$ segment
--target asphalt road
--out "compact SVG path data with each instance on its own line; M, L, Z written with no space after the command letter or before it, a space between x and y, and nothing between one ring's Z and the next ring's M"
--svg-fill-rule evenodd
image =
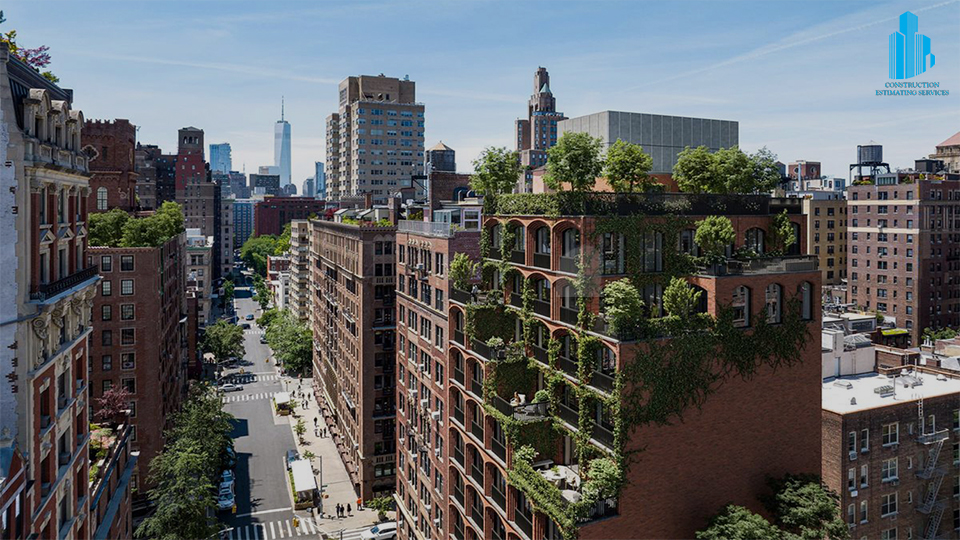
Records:
M273 393L283 390L274 365L267 362L270 352L268 346L259 342L262 332L253 321L244 321L247 314L257 315L258 306L252 299L249 289L237 287L235 304L240 324L247 322L252 328L244 332L246 355L238 367L224 371L224 376L237 375L242 367L245 373L240 380L244 390L225 394L225 409L236 417L233 434L237 459L236 514L232 515L229 511L220 513L220 519L235 530L230 537L271 538L270 529L288 529L294 515L286 479L287 475L284 459L287 450L296 448L290 427L285 420L276 424L271 410ZM241 535L242 530L250 533Z

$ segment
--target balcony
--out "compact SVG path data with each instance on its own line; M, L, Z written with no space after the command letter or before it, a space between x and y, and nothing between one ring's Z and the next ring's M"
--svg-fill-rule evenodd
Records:
M531 346L533 353L534 358L539 361L545 364L549 364L549 354L547 350L540 347L533 345L535 346Z
M472 302L471 294L466 291L451 287L450 292L450 298L456 302L466 305Z
M506 496L495 488L491 488L491 494L494 501L500 509L506 512Z
M30 294L31 301L45 302L47 300L65 292L87 281L98 277L99 268L96 264L51 283L41 284L38 286L37 291Z
M572 325L577 325L578 321L578 312L577 310L564 307L560 307L560 320L565 323Z
M614 446L614 434L610 431L603 427L599 423L595 423L592 432L592 437L607 447L612 449Z
M464 372L460 370L455 368L453 371L453 376L454 380L460 384L461 386L465 386L465 377Z
M548 402L536 403L527 403L518 405L514 405L499 396L493 396L493 404L496 410L509 417L522 422L538 421L546 418L548 411Z
M464 493L462 490L454 489L454 495L455 499L459 502L461 507L465 507L465 498ZM461 534L462 532L462 527L461 529Z
M668 193L656 193L560 192L551 194L544 193L512 194L489 197L485 204L490 214L513 215L557 215L570 216L593 215L612 215L629 216L638 214L651 215L674 215L703 216L717 214L720 207L723 215L750 215L765 216L775 213L772 207L786 209L789 214L800 214L799 199L772 198L766 195Z
M484 440L484 431L483 426L475 422L471 422L470 432L480 441L483 442Z
M533 538L533 517L524 513L518 508L515 512L515 517L514 521L522 532L526 535L527 538Z
M495 438L491 439L491 447L497 457L504 463L507 461L505 443Z
M481 533L481 539L484 526L482 510L474 506L471 511L471 515L472 519Z
M551 313L551 307L549 302L540 300L534 300L533 303L534 312L537 314L550 319Z
M579 425L579 415L578 411L573 409L562 403L560 403L557 408L558 413L561 419L573 426L576 427Z
M463 331L455 329L453 332L453 341L461 346L465 346L465 339Z
M510 254L510 261L517 264L526 265L526 257L524 251L520 251L512 250Z
M578 365L576 360L563 356L558 356L558 366L560 370L569 375L573 377L578 377Z
M751 275L797 273L813 272L818 270L818 257L813 255L798 255L800 256L773 257L744 260L730 259L724 262L698 269L700 274L710 276L741 275Z
M454 409L454 419L462 426L466 425L465 424L465 415L463 410L459 409Z
M461 467L465 467L465 461L463 451L462 449L455 446L453 453L454 459ZM464 499L460 498L461 504L463 504L463 500ZM462 493L461 496L462 498Z
M522 295L517 293L511 293L510 298L510 305L515 307L522 308L523 304Z
M471 339L470 343L470 347L473 351L487 359L494 359L493 353L491 349L487 344L483 342L478 339Z
M477 397L482 399L483 395L483 383L480 381L475 380L477 379L472 379L471 382L470 391Z
M484 477L483 470L475 466L471 466L471 476L475 482L476 481L478 485L482 487L484 484Z
M610 393L614 391L614 377L610 375L597 371L594 371L591 377L590 384L595 387L606 392Z
M546 269L550 269L550 262L551 256L547 253L534 253L533 260L534 266L540 268Z

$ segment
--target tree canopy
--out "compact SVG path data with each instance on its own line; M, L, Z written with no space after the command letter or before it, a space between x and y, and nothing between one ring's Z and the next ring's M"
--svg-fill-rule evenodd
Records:
M781 178L776 165L777 156L764 147L752 155L746 154L736 146L720 149L712 153L705 145L694 148L687 147L679 153L677 162L673 169L674 178L682 191L693 193L734 194L765 193L774 189Z
M957 332L949 328L934 328L928 327L924 329L922 336L924 340L928 339L934 341L941 339L951 339L957 336Z
M727 247L734 242L735 234L731 220L725 216L709 216L698 223L697 229L695 235L695 242L703 251L706 256L715 258L722 257L725 253Z
M243 331L241 327L223 320L219 320L214 324L206 327L203 338L202 345L204 352L212 353L218 363L225 361L232 357L242 357L245 353L245 348L243 344Z
M0 32L0 42L8 43L11 55L24 63L39 73L43 77L54 84L59 83L59 78L49 70L41 71L41 69L46 67L50 64L52 59L49 53L49 46L43 45L36 48L28 48L21 46L17 43L17 30L11 30L7 32ZM7 21L0 10L0 25Z
M168 201L163 203L159 209L150 215L138 218L129 216L126 212L116 208L104 213L97 213L89 215L89 245L94 246L121 247L159 247L173 237L184 231L184 218L179 204Z
M773 219L773 224L771 232L771 252L778 254L783 254L787 252L791 246L798 241L795 234L793 225L788 216L785 209L780 214L776 214Z
M663 293L663 298L664 308L670 316L684 317L695 311L698 304L703 293L695 289L684 279L680 277L673 277Z
M306 324L296 319L294 315L286 310L281 310L277 316L271 318L265 332L265 336L268 344L273 351L275 356L288 370L298 372L307 371L312 364L312 332Z
M603 174L612 189L617 192L642 192L654 190L662 190L664 186L650 177L649 173L653 165L651 156L642 150L641 146L618 139L607 151Z
M267 272L267 257L277 255L277 251L280 244L280 238L273 235L262 235L249 237L241 247L240 254L241 259L256 273L265 277ZM289 236L286 243L289 247Z
M470 185L473 190L484 195L494 195L511 192L518 183L522 169L517 151L511 151L504 147L491 147L487 146L473 163L475 173L471 176Z
M564 184L569 184L571 191L582 192L590 190L594 185L603 168L603 160L601 156L602 141L585 133L566 132L560 137L555 145L548 150L547 173L544 180L548 187L561 192L565 188Z
M782 531L763 517L744 507L730 504L719 513L711 518L707 528L701 531L697 531L696 536L697 540L779 540L782 536Z

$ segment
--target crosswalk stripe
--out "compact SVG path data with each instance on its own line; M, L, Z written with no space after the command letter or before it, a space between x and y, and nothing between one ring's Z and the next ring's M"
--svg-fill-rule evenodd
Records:
M283 522L279 522L278 524L279 536L280 538L284 538Z
M287 535L291 537L293 536L291 528L291 524L290 521L286 521L287 531Z
M276 539L276 536L274 528L274 522L270 522L270 528L271 536L271 540Z

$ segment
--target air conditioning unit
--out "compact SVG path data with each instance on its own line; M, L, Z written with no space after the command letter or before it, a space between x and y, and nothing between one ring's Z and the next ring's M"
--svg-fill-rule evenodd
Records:
M403 437L398 437L398 443L402 445L405 441L405 438Z
M428 504L424 506L424 509L429 512L432 508L432 505L430 504Z
M431 413L432 418L435 420L439 420L440 416L440 412L439 411L435 411Z
M418 395L418 391L416 388L412 388L409 393L411 397L415 397Z
M849 459L852 461L857 459L858 455L859 454L855 451L850 451L849 454Z
M427 407L429 404L429 399L425 398L420 400L420 406L423 407Z
M433 520L435 526L439 528L441 524L441 520L438 518L437 518Z
M439 458L441 457L441 450L439 447L434 450L434 452L436 457Z
M418 367L420 372L424 372L426 369L426 364L424 363L420 363Z
M850 496L853 497L857 497L858 493L858 491L856 490L851 490L850 492Z
M425 268L423 263L418 263L415 268L416 270L416 271L420 272L424 271Z

